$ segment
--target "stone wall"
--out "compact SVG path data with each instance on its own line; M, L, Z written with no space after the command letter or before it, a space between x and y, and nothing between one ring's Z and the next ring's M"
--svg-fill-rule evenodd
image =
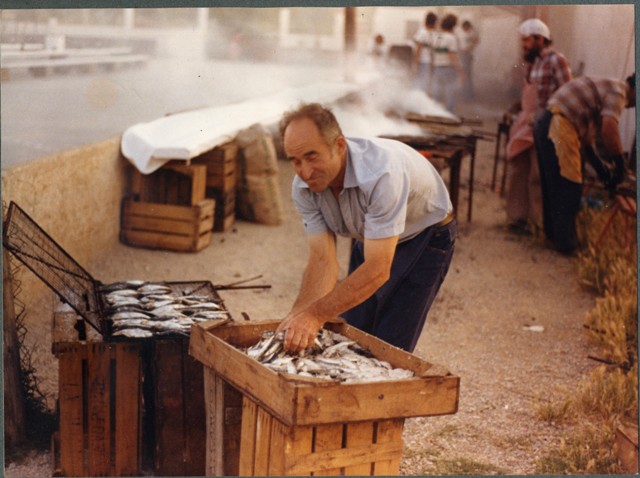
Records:
M104 258L118 241L120 225L120 204L127 187L127 170L130 166L120 153L120 136L105 141L65 151L20 165L2 171L2 194L3 210L12 199L30 216L74 259L92 275L90 265ZM15 278L20 288L18 299L26 307L27 347L39 349L34 365L43 379L43 387L49 391L56 389L57 369L53 356L44 352L51 349L51 321L54 308L59 302L57 298L44 283L15 259L14 264L20 265Z

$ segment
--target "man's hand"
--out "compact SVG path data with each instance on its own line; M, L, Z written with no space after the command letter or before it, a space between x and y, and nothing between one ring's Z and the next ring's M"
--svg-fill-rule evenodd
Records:
M316 339L318 332L326 320L318 316L312 312L313 308L302 311L296 314L287 316L278 326L277 331L285 331L284 342L284 347L287 352L296 353L311 347Z

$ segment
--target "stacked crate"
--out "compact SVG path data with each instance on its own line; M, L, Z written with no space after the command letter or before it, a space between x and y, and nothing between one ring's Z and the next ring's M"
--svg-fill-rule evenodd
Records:
M121 239L124 243L135 246L191 252L199 251L210 244L214 222L215 200L205 198L205 192L207 176L207 169L205 165L191 165L172 160L159 170L149 175L143 175L134 168L131 179L131 195L124 200L121 217Z
M59 361L59 429L52 440L54 476L141 476L146 469L160 476L205 476L206 455L203 365L188 355L188 339L105 342L100 334L90 327L74 312L57 312L53 315L53 353Z
M221 145L191 160L192 165L206 165L206 197L214 199L216 205L213 231L219 232L228 231L235 221L238 145L232 141Z
M52 439L54 476L139 476L142 466L142 383L143 369L141 356L142 344L133 342L107 343L91 328L78 330L78 316L73 312L60 311L54 314L52 351L59 361L59 429Z

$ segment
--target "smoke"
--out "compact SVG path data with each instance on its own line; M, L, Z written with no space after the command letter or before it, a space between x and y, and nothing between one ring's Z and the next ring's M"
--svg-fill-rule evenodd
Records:
M356 95L351 96L348 101L344 101L338 104L333 110L345 134L353 136L376 136L383 135L396 136L400 135L421 136L430 136L428 132L415 123L408 121L406 117L408 113L451 119L458 119L451 113L421 90L414 88L402 77L385 76L376 81L371 83Z

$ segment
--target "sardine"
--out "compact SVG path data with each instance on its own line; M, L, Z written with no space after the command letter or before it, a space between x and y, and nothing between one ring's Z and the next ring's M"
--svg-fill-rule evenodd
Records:
M142 329L130 328L119 330L113 333L114 336L122 336L134 338L148 338L154 335L152 331Z

